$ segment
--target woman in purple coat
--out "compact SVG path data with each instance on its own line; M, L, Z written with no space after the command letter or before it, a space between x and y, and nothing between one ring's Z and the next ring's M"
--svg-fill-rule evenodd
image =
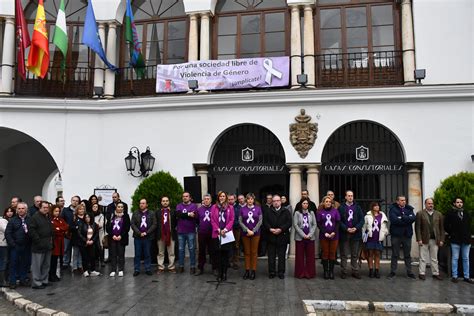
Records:
M217 260L219 264L219 274L218 279L226 281L227 277L227 271L229 263L228 255L233 246L233 242L229 243L221 244L221 238L224 238L229 232L232 233L233 224L235 215L234 214L233 206L228 204L227 194L221 190L218 194L217 202L212 206L211 211L212 237L217 254Z
M246 270L243 279L249 279L254 280L256 271L258 248L260 237L260 230L263 220L263 214L261 208L257 205L255 205L255 195L249 192L246 196L246 200L247 204L241 208L240 212L239 221L243 233L242 240L244 248L245 264L245 268Z
M322 208L317 211L316 219L320 230L319 238L322 251L322 256L324 272L324 279L334 279L334 267L339 238L338 234L340 221L341 220L339 211L333 206L331 197L325 196L322 200Z

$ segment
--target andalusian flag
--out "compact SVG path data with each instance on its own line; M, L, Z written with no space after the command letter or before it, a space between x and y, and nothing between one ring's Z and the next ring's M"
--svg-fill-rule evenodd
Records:
M39 0L37 12L34 27L28 59L27 64L27 68L37 76L41 78L44 78L47 72L49 65L50 60L49 57L49 48L48 35L46 25L46 20L44 7L43 0Z
M57 16L56 24L54 33L53 42L60 51L62 52L63 58L61 62L62 77L64 76L65 64L67 54L68 46L68 40L66 22L65 9L64 0L61 0L60 5Z
M143 78L145 74L145 62L141 52L141 44L139 41L137 32L132 12L131 5L131 0L127 0L127 3L125 19L125 40L129 43L130 51L130 59L129 64L134 68L136 73L139 78Z

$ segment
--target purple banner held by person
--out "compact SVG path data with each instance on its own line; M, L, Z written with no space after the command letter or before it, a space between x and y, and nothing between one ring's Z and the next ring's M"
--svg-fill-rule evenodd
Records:
M179 64L161 65L157 65L157 75L156 92L161 93L184 92L189 90L188 85L188 80L198 80L198 90L248 89L253 88L280 87L289 85L289 57L285 56L283 57L274 57L252 58L225 60L209 60L197 61Z

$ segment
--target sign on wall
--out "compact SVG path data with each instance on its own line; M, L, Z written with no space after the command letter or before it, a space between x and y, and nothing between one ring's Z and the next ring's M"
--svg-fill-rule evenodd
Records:
M103 189L101 188L97 188L95 189L94 190L94 194L98 197L99 205L104 206L106 206L113 202L112 197L113 193L117 193L117 189L111 189L107 188Z
M289 86L289 57L285 56L283 57L247 58L243 59L221 60L209 60L197 61L179 64L161 65L157 65L157 72L156 93L162 93L185 92L189 90L188 84L188 80L198 80L198 90L226 90L275 87Z

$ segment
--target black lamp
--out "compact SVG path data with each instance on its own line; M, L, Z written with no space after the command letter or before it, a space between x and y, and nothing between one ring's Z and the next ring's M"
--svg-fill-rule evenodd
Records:
M192 90L194 93L197 88L198 90L199 85L198 84L198 80L188 80L188 88Z
M140 150L136 147L132 147L129 152L128 156L125 159L126 169L132 176L137 177L147 177L153 169L155 162L155 158L151 154L150 149L151 148L147 147L145 152L140 154ZM139 170L135 171L137 164L137 160L139 165Z
M415 79L419 85L420 83L421 85L421 80L426 78L426 70L424 69L415 69L414 71L414 75Z
M298 74L297 76L297 80L298 84L303 85L301 86L306 87L307 81L307 74L303 74L305 73L301 74Z

